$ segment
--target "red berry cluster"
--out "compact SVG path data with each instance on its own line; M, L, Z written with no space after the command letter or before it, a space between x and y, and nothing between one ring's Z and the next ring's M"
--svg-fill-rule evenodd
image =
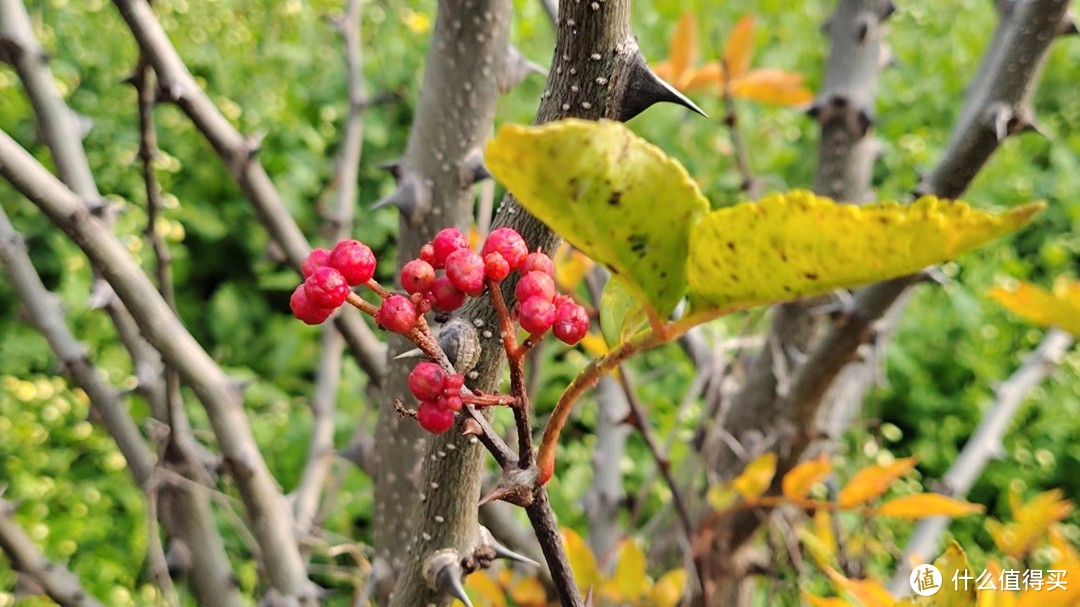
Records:
M419 424L427 431L438 434L445 432L453 425L455 413L462 408L461 390L464 385L464 377L459 374L447 374L438 364L430 362L420 362L411 372L408 379L409 390L421 402L416 414Z
M317 249L312 251L302 265L302 273L305 278L304 282L294 290L290 299L290 307L297 318L310 325L318 324L326 320L336 309L344 303L350 291L349 287L365 283L374 275L376 260L370 248L356 240L345 240L338 243L333 250Z

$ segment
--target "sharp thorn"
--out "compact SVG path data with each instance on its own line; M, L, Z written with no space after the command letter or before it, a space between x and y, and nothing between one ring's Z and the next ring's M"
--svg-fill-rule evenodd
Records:
M632 65L618 110L617 120L628 121L656 103L667 102L683 106L707 118L707 114L688 98L654 73L646 63L643 57L639 54Z
M594 599L593 588L594 587L590 586L587 592L586 596L584 600L584 607L593 607L594 603Z
M400 159L397 159L385 162L378 165L378 168L389 172L396 182L399 180L401 175L400 164Z
M515 552L498 542L488 528L480 524L480 531L482 539L482 543L492 548L495 553L497 558L502 558L538 567L542 566L538 562L528 557Z
M446 594L460 601L467 607L473 607L468 595L463 586L460 574L460 567L446 567L439 572L438 577L438 582L441 590Z
M420 348L415 348L404 352L394 357L394 360L402 360L414 358L423 358L426 356Z
M405 175L399 182L397 190L390 195L381 199L372 205L372 210L391 205L399 209L403 216L413 225L419 223L431 208L430 191L421 183L417 177L410 175Z
M1065 19L1060 23L1056 33L1059 36L1075 35L1080 34L1080 30L1078 27L1077 20L1070 15L1067 15Z
M463 188L483 180L492 177L492 176L484 164L483 151L478 147L468 152L462 162L459 171L459 177Z
M505 488L500 486L495 488L480 500L477 507L482 507L488 503L504 499L511 493Z
M886 0L881 13L881 19L886 20L895 13L896 9L895 3L891 0Z

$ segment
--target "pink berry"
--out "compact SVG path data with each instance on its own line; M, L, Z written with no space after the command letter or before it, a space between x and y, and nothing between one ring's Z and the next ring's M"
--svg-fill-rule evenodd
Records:
M306 289L303 283L295 289L290 298L290 307L295 317L309 325L316 325L321 323L327 319L333 312L335 308L327 308L314 305L308 298Z
M447 377L444 386L444 394L449 395L455 395L459 394L461 389L464 385L464 376L460 374L452 374Z
M376 322L388 331L401 334L408 333L415 325L417 321L417 311L410 299L402 295L393 295L384 300L375 317Z
M435 402L428 401L421 403L417 411L417 420L422 428L434 434L441 434L446 432L453 426L454 420L454 411L448 408L438 406Z
M470 246L468 240L460 230L456 228L446 228L437 233L432 242L434 257L431 264L437 269L444 267L449 256L460 249L466 249Z
M427 292L431 286L435 279L435 269L427 262L420 259L414 259L403 266L400 276L402 287L410 294Z
M454 412L458 411L462 408L463 404L461 397L454 394L454 396L440 396L437 400L437 406Z
M529 298L522 303L519 310L519 323L523 329L533 335L538 335L543 333L551 327L555 319L555 306L548 300L538 296Z
M438 399L442 394L447 374L438 364L424 361L417 364L408 376L408 385L411 393L420 401L432 401Z
M305 280L304 285L309 301L316 306L324 308L336 308L346 301L349 291L346 280L339 271L331 267L322 267L317 269Z
M499 282L505 279L511 271L511 267L501 254L494 252L485 255L483 259L484 263L486 277L495 282Z
M462 306L466 299L466 294L451 283L450 279L446 276L442 276L435 279L429 292L431 297L433 306L440 311L449 312L456 310Z
M330 265L331 251L323 248L317 248L312 250L302 264L301 270L304 278L310 276L316 269Z
M503 227L492 231L486 239L482 249L482 254L485 258L492 253L499 253L509 265L510 270L517 270L524 262L528 254L528 248L523 239L517 231L511 228Z
M446 260L446 275L454 286L471 296L478 296L483 292L484 286L485 267L483 260L478 253L467 248L454 251Z
M536 271L532 271L522 277L518 283L515 290L515 297L518 302L523 302L534 297L539 297L548 302L552 302L555 295L555 286L552 277L542 272Z
M357 240L344 240L337 243L331 253L330 264L342 274L349 285L354 286L365 283L373 277L376 266L376 259L370 248Z
M420 259L429 263L430 264L434 264L435 256L435 249L431 243L426 243L428 244L423 245L420 251Z
M521 268L523 274L530 272L536 271L544 273L550 276L554 276L554 264L549 256L538 250L538 251L528 254Z
M589 319L585 308L575 303L564 303L556 308L553 326L553 333L559 340L569 345L575 345L587 334L589 327Z

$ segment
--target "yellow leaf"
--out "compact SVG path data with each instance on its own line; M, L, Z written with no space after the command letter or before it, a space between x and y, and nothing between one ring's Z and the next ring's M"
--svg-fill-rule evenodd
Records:
M563 528L560 532L567 555L568 560L580 590L584 593L598 581L598 569L595 557L581 536L571 529Z
M686 290L686 263L690 229L710 205L681 164L618 122L568 119L534 127L504 125L487 147L486 161L488 169L518 198L522 206L588 256L620 276L627 288L657 315L666 318ZM658 212L657 203L662 201L662 212Z
M799 464L790 470L784 477L782 481L782 489L785 496L792 499L801 499L806 497L814 485L822 481L831 473L832 467L826 454L821 454L817 459Z
M1022 226L1043 204L1029 204L995 215L974 209L963 203L924 197L909 205L882 203L860 206L841 204L802 190L773 195L754 203L744 203L709 213L691 230L688 281L692 300L696 308L734 309L821 294L866 283L909 274L948 259Z
M427 33L430 29L431 24L429 16L425 14L416 12L405 8L403 16L403 22L413 33L420 34Z
M598 358L607 353L609 349L604 338L600 335L596 333L588 333L582 340L580 344L585 351Z
M553 260L555 267L555 281L562 291L567 292L575 291L589 271L595 264L588 256L564 242L557 252Z
M940 572L942 579L941 590L934 595L930 603L935 607L976 607L976 584L970 580L966 588L963 582L953 583L954 575L978 577L979 572L972 570L960 545L954 541L950 541L949 545L943 554L936 559L933 564Z
M723 57L723 64L727 69L733 82L738 79L749 69L753 46L754 15L747 15L738 21L728 38Z
M801 105L806 104L813 100L813 92L801 85L804 79L803 75L774 68L755 69L732 83L731 88L731 96L777 105Z
M697 19L693 12L686 12L681 17L678 23L676 31L671 41L668 60L671 66L671 77L669 81L677 88L690 70L697 54Z
M520 607L545 607L547 604L547 596L543 584L535 577L523 578L511 586L508 592L509 597Z
M879 584L871 580L853 580L846 577L831 567L825 566L824 570L836 587L849 595L864 607L891 607L895 602L895 598Z
M670 571L664 574L653 586L650 593L652 600L650 604L651 607L677 607L683 594L686 583L687 575L685 569L679 568Z
M776 471L777 457L776 453L768 452L750 462L741 474L732 481L731 485L744 499L752 500L761 496L770 486Z
M1064 499L1061 489L1055 489L1038 494L1026 503L1022 502L1018 490L1010 485L1009 498L1014 521L1005 525L993 520L987 521L987 528L998 547L1007 555L1019 559L1028 553L1035 545L1038 540L1046 535L1054 524L1069 515L1073 509L1073 503Z
M618 588L621 599L626 600L635 600L642 596L648 589L648 581L646 567L646 555L634 539L626 539L621 542L618 552L618 558L612 578Z
M466 577L464 584L467 593L473 601L474 605L488 607L507 607L506 598L499 584L484 571L479 571ZM464 606L460 601L454 600L454 607Z
M981 504L976 504L933 493L925 493L895 498L884 503L876 511L876 515L910 519L918 519L933 516L942 516L957 517L981 512L985 509Z
M841 507L847 508L859 505L882 495L895 480L914 468L916 461L913 457L897 460L890 464L870 466L857 472L840 492L838 496L838 501Z
M718 484L709 488L706 495L707 502L714 511L723 511L731 507L738 501L739 495L737 491L729 484Z
M990 296L1006 308L1024 320L1043 327L1056 326L1076 336L1080 336L1080 295L1072 295L1073 289L1066 284L1059 281L1055 286L1055 292L1051 293L1031 283L1021 281L1012 289L994 288L989 291Z
M832 521L832 517L829 511L821 509L815 512L812 519L812 523L799 528L798 535L804 546L821 568L832 564L835 560L838 549Z
M1017 607L1017 595L1009 591L1000 590L1000 584L996 581L1001 579L1002 569L992 557L986 564L986 569L995 581L995 590L977 590L977 607Z
M852 607L851 603L841 598L833 597L819 597L804 591L803 596L808 603L813 607Z

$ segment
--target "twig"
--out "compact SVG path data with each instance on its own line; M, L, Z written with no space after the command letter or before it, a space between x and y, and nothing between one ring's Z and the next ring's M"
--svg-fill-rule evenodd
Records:
M535 490L533 501L525 509L545 557L557 592L563 607L582 607L584 603L560 537L558 527L545 489L541 486Z
M1003 454L1001 442L1015 416L1031 391L1056 369L1075 340L1068 334L1056 328L1047 332L1037 349L1029 354L1018 369L996 389L996 398L984 414L978 425L942 479L940 492L951 497L963 497L967 494L990 460ZM895 597L907 592L911 558L927 560L932 556L939 540L949 521L947 517L930 517L920 521L905 547L896 572L890 583L890 590Z
M315 392L311 402L313 425L307 460L298 486L292 495L298 535L303 536L311 532L316 519L319 497L325 487L334 459L334 424L333 417L341 375L342 358L344 342L337 326L326 324L322 329L320 360L317 369ZM352 231L363 136L365 95L362 73L362 48L360 36L360 0L349 0L344 13L336 24L344 42L349 108L345 123L340 152L336 166L336 195L329 228L332 242L348 238Z
M721 92L725 108L724 124L729 130L732 142L737 169L741 178L740 189L752 198L756 197L758 188L750 167L749 154L744 138L742 137L740 121L738 120L737 109L732 91L730 70L726 60L721 61L723 78L721 85Z
M137 40L140 48L156 72L161 89L167 100L176 103L212 145L256 211L259 218L273 239L285 253L290 264L297 272L310 250L310 246L295 221L289 214L271 180L255 155L259 146L257 139L243 135L232 126L198 85L162 29L148 3L142 0L115 0L115 4ZM372 331L356 314L346 312L335 315L335 322L360 365L375 384L380 384L385 373L384 347Z
M161 353L167 364L175 365L204 404L224 458L242 494L250 523L261 531L257 535L265 560L265 571L269 585L283 595L305 600L313 596L292 531L291 512L257 447L244 411L239 388L195 340L122 245L86 208L80 199L50 174L5 133L0 132L0 173L65 231L109 282L129 309L147 338Z
M30 538L18 525L13 518L14 509L10 502L0 497L0 547L10 558L15 569L30 577L43 588L50 598L65 607L104 607L84 590L77 576L63 566L48 560Z

